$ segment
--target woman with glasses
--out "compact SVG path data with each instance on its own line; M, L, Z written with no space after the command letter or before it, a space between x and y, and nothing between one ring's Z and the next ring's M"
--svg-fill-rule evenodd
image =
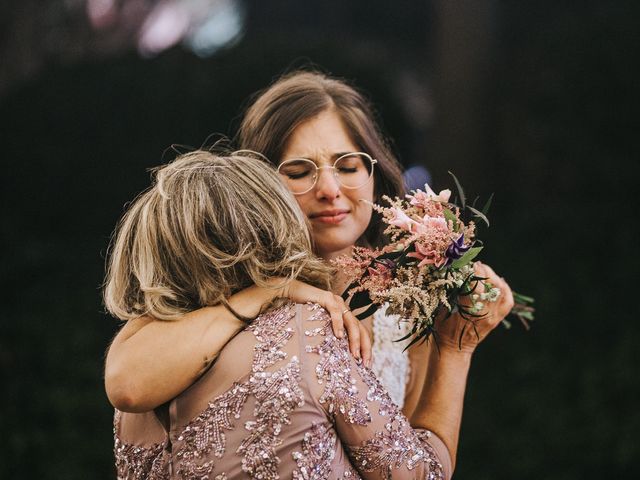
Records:
M362 94L344 81L317 72L297 71L281 78L260 94L246 112L239 128L237 141L240 147L260 152L277 167L282 179L292 192L310 222L315 250L325 261L349 253L354 245L381 247L387 240L382 233L386 226L379 215L373 215L370 202L380 203L384 194L391 198L405 194L401 168L376 121L373 108ZM431 345L420 344L404 350L409 341L395 342L408 333L409 322L399 324L398 318L386 314L384 307L363 323L372 337L372 369L407 416L413 412L422 393ZM334 284L334 292L341 293L347 285L338 272ZM499 283L504 284L505 298L510 298L510 288L501 278ZM498 317L498 306L492 306L488 316Z
M261 152L278 167L278 171L310 221L316 252L327 260L349 253L353 245L380 246L386 241L382 233L385 226L378 215L372 215L371 202L380 202L383 195L402 196L404 192L401 168L376 122L372 107L363 95L344 82L319 73L302 71L285 76L263 92L248 109L238 130L238 142L240 147ZM364 323L373 340L372 367L397 403L409 415L415 406L421 392L429 348L423 344L404 352L407 342L394 342L405 335L406 322L398 329L398 319L387 315L383 308ZM339 274L333 291L341 294L346 286Z
M241 148L259 152L272 162L309 221L315 252L326 261L350 252L354 245L378 246L384 243L382 220L372 213L370 202L379 202L383 195L400 196L404 194L401 170L374 119L372 108L359 92L344 82L318 73L304 71L286 75L260 94L246 112L238 132L238 143ZM366 339L351 350L369 364L408 418L418 411L426 411L422 402L428 402L430 418L436 419L436 429L455 461L466 377L474 348L510 311L512 300L508 285L487 266L478 265L478 273L503 290L502 301L489 305L487 314L477 326L480 335L467 335L458 343L464 320L453 315L439 329L439 350L423 344L403 352L404 344L393 341L403 336L397 325L397 319L387 316L383 308L364 323L373 336L373 365L370 364ZM226 339L222 336L204 341L213 324L228 324L228 339L238 328L238 322L224 316L225 312L203 309L185 316L185 320L167 325L145 316L116 337L108 355L105 379L111 402L122 410L142 411L154 408L173 397L192 382L205 360L213 358ZM270 299L275 293L256 288L248 294L242 291L228 300L240 318L253 317L259 309L261 299ZM362 333L350 326L353 316L348 310L333 304L334 318L342 315L354 343ZM304 284L299 284L298 302L320 294ZM334 293L342 293L347 284L337 271L332 282ZM149 362L151 353L158 359L159 351L164 361Z

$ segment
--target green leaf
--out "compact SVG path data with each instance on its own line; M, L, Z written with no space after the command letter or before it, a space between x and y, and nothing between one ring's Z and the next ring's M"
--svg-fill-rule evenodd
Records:
M411 263L418 263L418 262L415 258L407 256L409 255L407 254L415 251L415 245L413 242L403 253L403 255L399 257L396 261L396 269L404 266Z
M356 280L349 285L347 287L343 292L341 296L343 298L342 299L346 301L350 295L349 291L354 288L358 286L359 282L359 280Z
M356 316L359 320L363 320L373 314L379 307L379 305L375 304L371 304L366 310L357 314Z
M396 259L402 255L403 251L392 251L380 255L371 263L384 259L390 259L395 261Z
M453 262L452 261L451 268L460 268L464 266L475 258L479 254L483 247L474 247L469 250L461 257Z
M452 221L454 228L454 232L458 232L459 228L459 224L458 220L455 215L450 209L444 207L443 212L444 216L447 221Z
M493 200L494 194L492 193L487 201L481 210L483 214L487 215L488 212Z
M416 333L417 329L414 325L414 328L408 333L402 337L398 339L397 339L393 341L399 342L403 341L411 337Z
M405 351L418 342L418 341L423 340L423 342L428 341L429 336L431 335L431 331L427 331L423 331L417 334L416 335L414 339L402 350Z
M471 206L467 206L466 208L473 212L475 217L482 219L486 224L488 228L490 226L488 218L480 211Z
M372 302L368 292L366 290L355 293L349 303L350 310L353 310L367 306L371 304Z
M534 298L516 292L512 292L513 294L514 300L516 303L527 304L531 304L535 302Z
M466 203L466 198L462 187L456 176L450 171L448 173L453 177L458 193L459 199L460 197L461 207L465 209Z
M533 321L535 320L533 312L527 311L520 311L515 314L516 315L519 317L524 318L528 320Z

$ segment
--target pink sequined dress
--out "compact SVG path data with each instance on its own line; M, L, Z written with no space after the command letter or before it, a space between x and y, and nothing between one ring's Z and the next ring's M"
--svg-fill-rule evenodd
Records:
M451 470L450 457L442 441L431 432L412 428L371 371L358 364L349 352L346 340L334 337L326 311L314 305L290 304L264 314L226 345L215 364L202 377L165 407L152 412L137 414L116 412L114 429L117 479L226 479L247 478L270 479L306 479L409 478L449 479Z

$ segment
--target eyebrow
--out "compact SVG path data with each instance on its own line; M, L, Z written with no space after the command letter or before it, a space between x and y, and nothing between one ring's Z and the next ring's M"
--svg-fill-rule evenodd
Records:
M299 159L305 159L313 161L314 163L318 163L317 159L312 156L309 156L302 155L298 156L293 156L288 158L284 158L280 163L284 161ZM354 153L357 151L355 150L351 151L349 151L339 152L333 153L329 158L334 161L338 159L338 158L347 154Z

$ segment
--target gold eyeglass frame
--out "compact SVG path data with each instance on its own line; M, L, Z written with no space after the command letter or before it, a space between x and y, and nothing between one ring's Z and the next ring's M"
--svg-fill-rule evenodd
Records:
M374 172L375 166L378 162L378 160L371 157L368 153L362 152L349 152L342 155L335 160L332 165L318 166L313 160L306 158L294 158L286 160L278 165L277 172L283 176L287 176L280 172L280 168L287 163L297 161L305 161L310 163L315 167L314 180L310 188L302 192L295 192L291 191L292 194L297 195L302 195L312 190L316 186L319 176L318 171L324 169L333 169L334 178L341 188L352 189L357 189L362 187L368 183L372 177ZM360 185L353 187L348 186L343 184L340 180L335 166L337 162L344 158L353 155L361 155L370 160L371 164L371 170L367 179Z

